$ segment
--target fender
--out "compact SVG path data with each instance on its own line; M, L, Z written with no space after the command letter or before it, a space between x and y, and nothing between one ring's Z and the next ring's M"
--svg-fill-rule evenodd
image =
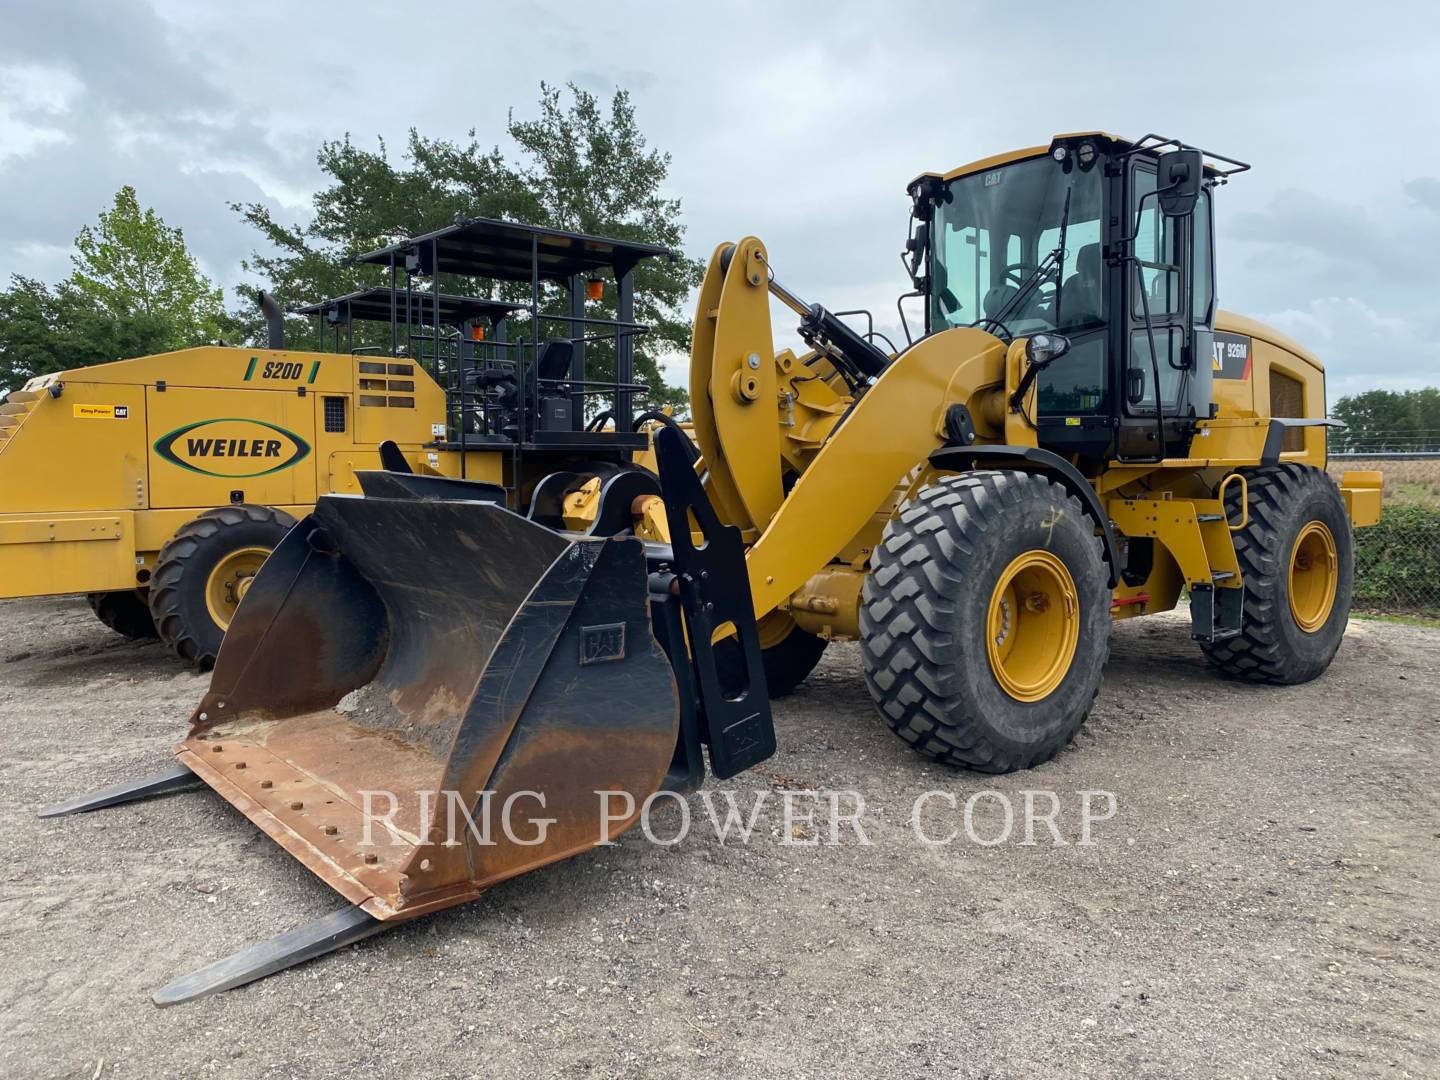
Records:
M1260 465L1273 465L1279 463L1286 431L1291 428L1320 427L1343 429L1348 426L1341 420L1330 418L1293 418L1271 417L1260 459Z
M961 471L985 464L1042 473L1064 486L1068 492L1077 498L1102 532L1106 558L1109 568L1109 584L1112 589L1118 587L1122 566L1117 543L1109 518L1092 486L1072 464L1053 452L1036 447L1006 445L945 446L930 454L929 461L934 468L949 471Z

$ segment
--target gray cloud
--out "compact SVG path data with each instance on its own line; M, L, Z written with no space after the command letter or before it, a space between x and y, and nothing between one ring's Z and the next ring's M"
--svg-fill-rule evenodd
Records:
M1312 252L1329 262L1337 276L1350 277L1371 273L1381 278L1404 278L1413 276L1422 260L1419 249L1398 242L1393 233L1398 223L1381 221L1364 207L1348 204L1307 191L1291 188L1279 192L1265 209L1234 214L1223 230L1226 235L1245 243L1269 245Z
M1440 214L1440 180L1433 177L1420 177L1409 181L1404 184L1404 190L1414 201Z

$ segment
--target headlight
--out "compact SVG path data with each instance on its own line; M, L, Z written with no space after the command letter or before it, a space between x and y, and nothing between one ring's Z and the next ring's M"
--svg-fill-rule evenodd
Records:
M1032 335L1026 340L1025 353L1027 360L1032 366L1043 367L1064 355L1070 349L1070 340L1063 335L1052 333L1038 333Z

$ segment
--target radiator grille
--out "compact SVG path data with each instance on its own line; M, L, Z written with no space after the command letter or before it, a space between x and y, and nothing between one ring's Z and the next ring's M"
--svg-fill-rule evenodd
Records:
M1282 418L1300 418L1304 416L1303 385L1300 381L1282 372L1271 369L1270 374L1270 416ZM1293 427L1284 432L1282 451L1304 451L1304 428Z

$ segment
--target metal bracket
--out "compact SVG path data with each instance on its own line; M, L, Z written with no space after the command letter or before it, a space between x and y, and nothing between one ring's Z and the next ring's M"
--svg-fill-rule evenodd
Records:
M777 746L740 529L720 523L685 452L684 435L668 426L655 435L655 447L679 588L686 619L691 657L696 674L712 772L719 779L729 778L772 756ZM745 686L727 686L722 683L712 645L717 629L733 626L744 661ZM705 539L700 547L695 547L691 530L692 518Z

